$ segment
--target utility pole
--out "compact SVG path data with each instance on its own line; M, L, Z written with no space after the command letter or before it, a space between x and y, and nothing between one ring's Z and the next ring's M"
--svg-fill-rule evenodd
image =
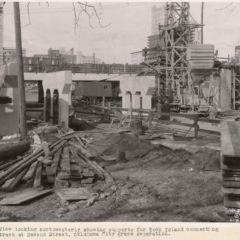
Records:
M203 36L204 38L203 25L204 11L204 2L202 2L201 5L201 44L203 44L203 38L204 40Z
M27 136L26 119L25 94L24 77L23 67L22 50L21 30L21 28L20 11L19 2L15 2L13 3L14 11L15 33L16 47L17 67L18 73L17 79L18 78L19 99L20 108L19 113L20 117L19 122L19 128L21 136L24 140Z

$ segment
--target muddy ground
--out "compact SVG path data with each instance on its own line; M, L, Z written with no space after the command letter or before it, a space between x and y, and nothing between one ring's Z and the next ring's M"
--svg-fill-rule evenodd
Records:
M220 155L219 151L206 148L203 147L193 153L188 152L187 149L172 150L161 146L154 146L147 140L142 140L132 134L126 133L119 134L115 133L108 134L96 129L94 130L81 133L86 137L93 140L89 145L89 149L102 157L105 161L101 159L97 162L102 166L114 177L115 183L107 185L100 181L87 187L99 197L90 202L84 201L67 203L63 203L56 194L52 194L46 197L31 202L21 206L1 206L0 211L1 215L11 215L13 220L18 221L142 221L175 221L208 222L221 222L228 221L223 206L223 197L221 193ZM118 161L119 152L125 152L126 159ZM215 137L210 140L219 143L219 137ZM198 140L194 140L196 144Z

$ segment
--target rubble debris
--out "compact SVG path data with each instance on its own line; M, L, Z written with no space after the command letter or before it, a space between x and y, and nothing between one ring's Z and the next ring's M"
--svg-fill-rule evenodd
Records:
M110 174L94 161L91 159L93 158L86 148L85 144L85 140L78 136L76 132L67 132L66 134L62 134L56 141L50 144L42 142L37 134L33 135L35 140L36 145L40 145L37 149L33 147L33 152L11 161L7 165L0 162L0 167L2 170L0 173L0 186L1 190L8 192L14 191L19 184L22 189L32 187L32 190L55 188L57 189L56 193L61 196L61 198L81 200L82 187L91 185L100 180L106 183L113 183L113 179ZM29 198L28 194L21 196L18 198ZM2 204L6 204L7 198L2 200ZM16 203L15 198L9 202L15 204ZM84 198L88 199L91 195L86 196L86 193ZM35 191L32 195L38 195Z
M63 202L70 201L75 201L86 200L92 197L92 194L85 188L66 188L62 189L59 189L54 192L60 197Z
M15 192L15 194L13 196L7 197L0 201L0 205L17 205L22 204L26 202L40 197L51 193L53 191L50 189L43 190L35 189L27 189L27 190L23 192L21 191Z

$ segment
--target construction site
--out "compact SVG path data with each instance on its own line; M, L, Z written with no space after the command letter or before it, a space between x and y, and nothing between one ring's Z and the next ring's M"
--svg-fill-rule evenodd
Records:
M240 215L240 72L240 46L235 46L235 56L219 56L214 44L205 42L204 2L200 4L199 12L202 21L197 22L191 14L191 4L187 2L164 2L160 7L152 6L152 32L146 45L131 54L135 61L131 64L108 64L97 62L94 52L92 62L74 61L74 50L71 51L71 61L64 60L66 56L50 48L47 55L28 57L23 56L19 3L14 2L14 11L16 47L16 61L6 62L6 50L4 56L3 39L0 39L1 56L0 91L0 221L39 222L206 222L238 222ZM4 3L0 3L0 32L3 27ZM85 3L76 3L74 11L78 4L84 4L85 10L90 6Z

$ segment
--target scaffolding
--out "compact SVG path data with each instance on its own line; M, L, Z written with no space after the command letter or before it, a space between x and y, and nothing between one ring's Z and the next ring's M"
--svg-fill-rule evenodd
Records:
M232 71L232 108L235 110L239 110L240 108L240 67L235 66L235 67Z
M190 2L167 2L165 6L166 6L167 18L164 25L159 25L159 32L160 40L164 39L164 45L157 51L164 52L164 56L161 57L161 59L157 58L153 61L147 63L150 64L158 71L161 76L161 82L164 86L165 92L167 96L171 91L173 96L175 96L175 100L181 100L181 96L182 88L187 86L189 81L190 75L188 71L187 50L188 46L193 42L194 32L197 28L202 27L193 18L190 13ZM151 50L149 49L149 55Z
M165 41L165 48L166 60L165 64L166 78L166 90L170 89L174 92L174 96L176 96L176 100L180 100L181 93L181 89L188 84L187 80L189 77L188 68L187 53L187 49L189 45L193 42L194 32L195 29L200 27L201 25L196 23L192 17L190 13L190 2L183 2L179 3L175 2L171 2L166 4L168 16L167 21L167 25L162 27L160 26L161 30L163 30L163 34Z

